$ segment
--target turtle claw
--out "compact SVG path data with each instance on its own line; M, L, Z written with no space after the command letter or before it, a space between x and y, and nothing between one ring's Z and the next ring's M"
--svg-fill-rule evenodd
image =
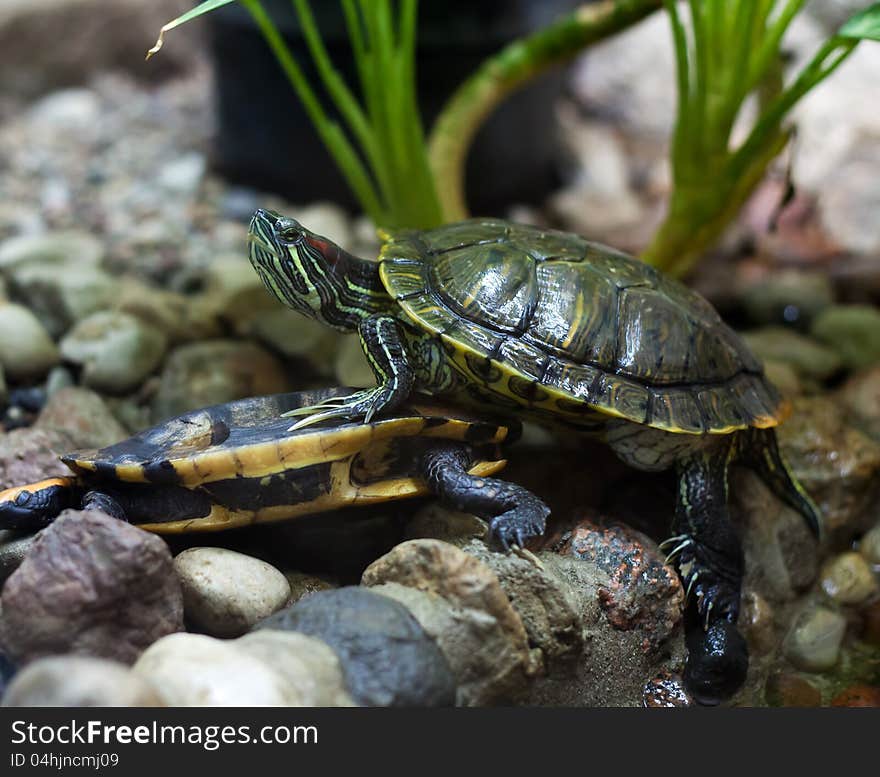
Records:
M365 389L343 397L333 397L315 405L295 409L284 413L283 417L305 416L297 422L287 430L296 431L328 420L339 419L348 422L353 422L361 420L365 423L369 423L377 413L382 411L388 403L389 397L389 392L382 386L370 389Z

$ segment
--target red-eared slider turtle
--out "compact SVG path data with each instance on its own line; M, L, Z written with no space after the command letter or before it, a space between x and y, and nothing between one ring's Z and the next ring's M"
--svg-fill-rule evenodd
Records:
M249 398L190 412L102 450L72 453L61 458L76 474L0 491L0 528L39 528L54 519L65 507L95 507L157 533L172 533L216 530L289 519L344 507L369 504L434 493L454 506L489 518L492 532L503 540L525 541L516 535L524 513L529 513L528 521L543 521L550 510L529 492L518 486L488 477L505 466L499 447L508 439L511 427L440 405L429 397L416 397L368 423L345 423L290 432L282 413L349 393L351 389L332 389Z
M801 513L814 531L819 532L820 513L783 462L772 428L784 419L786 407L747 347L703 297L634 258L575 235L496 220L471 220L430 230L385 235L378 263L358 258L289 218L261 209L253 217L249 232L249 259L268 289L285 304L340 331L357 331L378 385L292 412L303 417L293 429L338 418L367 421L397 408L416 389L574 425L605 440L622 460L642 470L676 469L679 485L670 547L689 594L690 656L685 677L696 696L707 702L729 695L742 683L747 666L747 646L735 626L739 611L743 564L741 545L727 514L727 471L735 460L755 469L778 496ZM523 516L522 534L537 535L544 525Z

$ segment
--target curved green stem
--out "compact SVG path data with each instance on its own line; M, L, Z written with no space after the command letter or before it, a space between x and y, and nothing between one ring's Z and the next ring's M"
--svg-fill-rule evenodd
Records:
M606 0L602 3L581 6L576 11L525 39L513 42L489 59L456 90L437 119L429 137L429 159L436 181L445 220L454 221L467 216L464 193L464 176L466 156L473 138L484 121L509 94L524 83L552 67L569 61L586 46L614 34L647 16L662 6L662 0Z

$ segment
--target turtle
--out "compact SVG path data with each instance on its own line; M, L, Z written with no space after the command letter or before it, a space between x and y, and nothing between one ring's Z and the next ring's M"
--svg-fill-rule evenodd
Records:
M790 411L743 340L723 321L712 305L695 291L632 256L571 233L488 218L475 218L430 229L379 232L383 243L377 261L356 256L289 217L267 209L256 210L248 231L248 257L267 289L284 304L341 332L357 332L377 385L290 412L299 418L293 429L341 418L369 423L403 403L414 390L550 424L570 426L606 442L625 463L647 472L674 468L678 485L670 539L664 543L687 591L685 614L689 655L684 672L685 683L697 700L708 705L730 697L743 683L748 665L747 643L737 628L744 568L742 545L728 512L728 469L734 462L753 468L776 496L799 512L816 535L820 535L821 515L780 454L774 429ZM544 527L523 515L522 535L536 536Z
M366 424L340 421L329 427L288 431L283 412L348 394L352 389L340 387L247 398L184 413L123 441L98 450L74 452L60 457L73 474L0 491L0 529L38 529L48 524L66 507L97 509L159 534L216 531L316 514L330 510L434 494L454 508L477 513L489 521L490 532L506 545L510 537L523 543L525 537L517 537L523 513L530 513L525 523L544 521L550 508L523 487L490 477L505 466L501 446L519 435L517 424L496 423L462 409L445 406L430 397L418 396Z

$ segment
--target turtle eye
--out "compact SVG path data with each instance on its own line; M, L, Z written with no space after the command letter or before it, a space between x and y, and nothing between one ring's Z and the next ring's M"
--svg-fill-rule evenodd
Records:
M286 243L292 244L301 242L304 236L302 227L299 223L292 219L288 218L279 218L275 225L275 230L279 238Z

